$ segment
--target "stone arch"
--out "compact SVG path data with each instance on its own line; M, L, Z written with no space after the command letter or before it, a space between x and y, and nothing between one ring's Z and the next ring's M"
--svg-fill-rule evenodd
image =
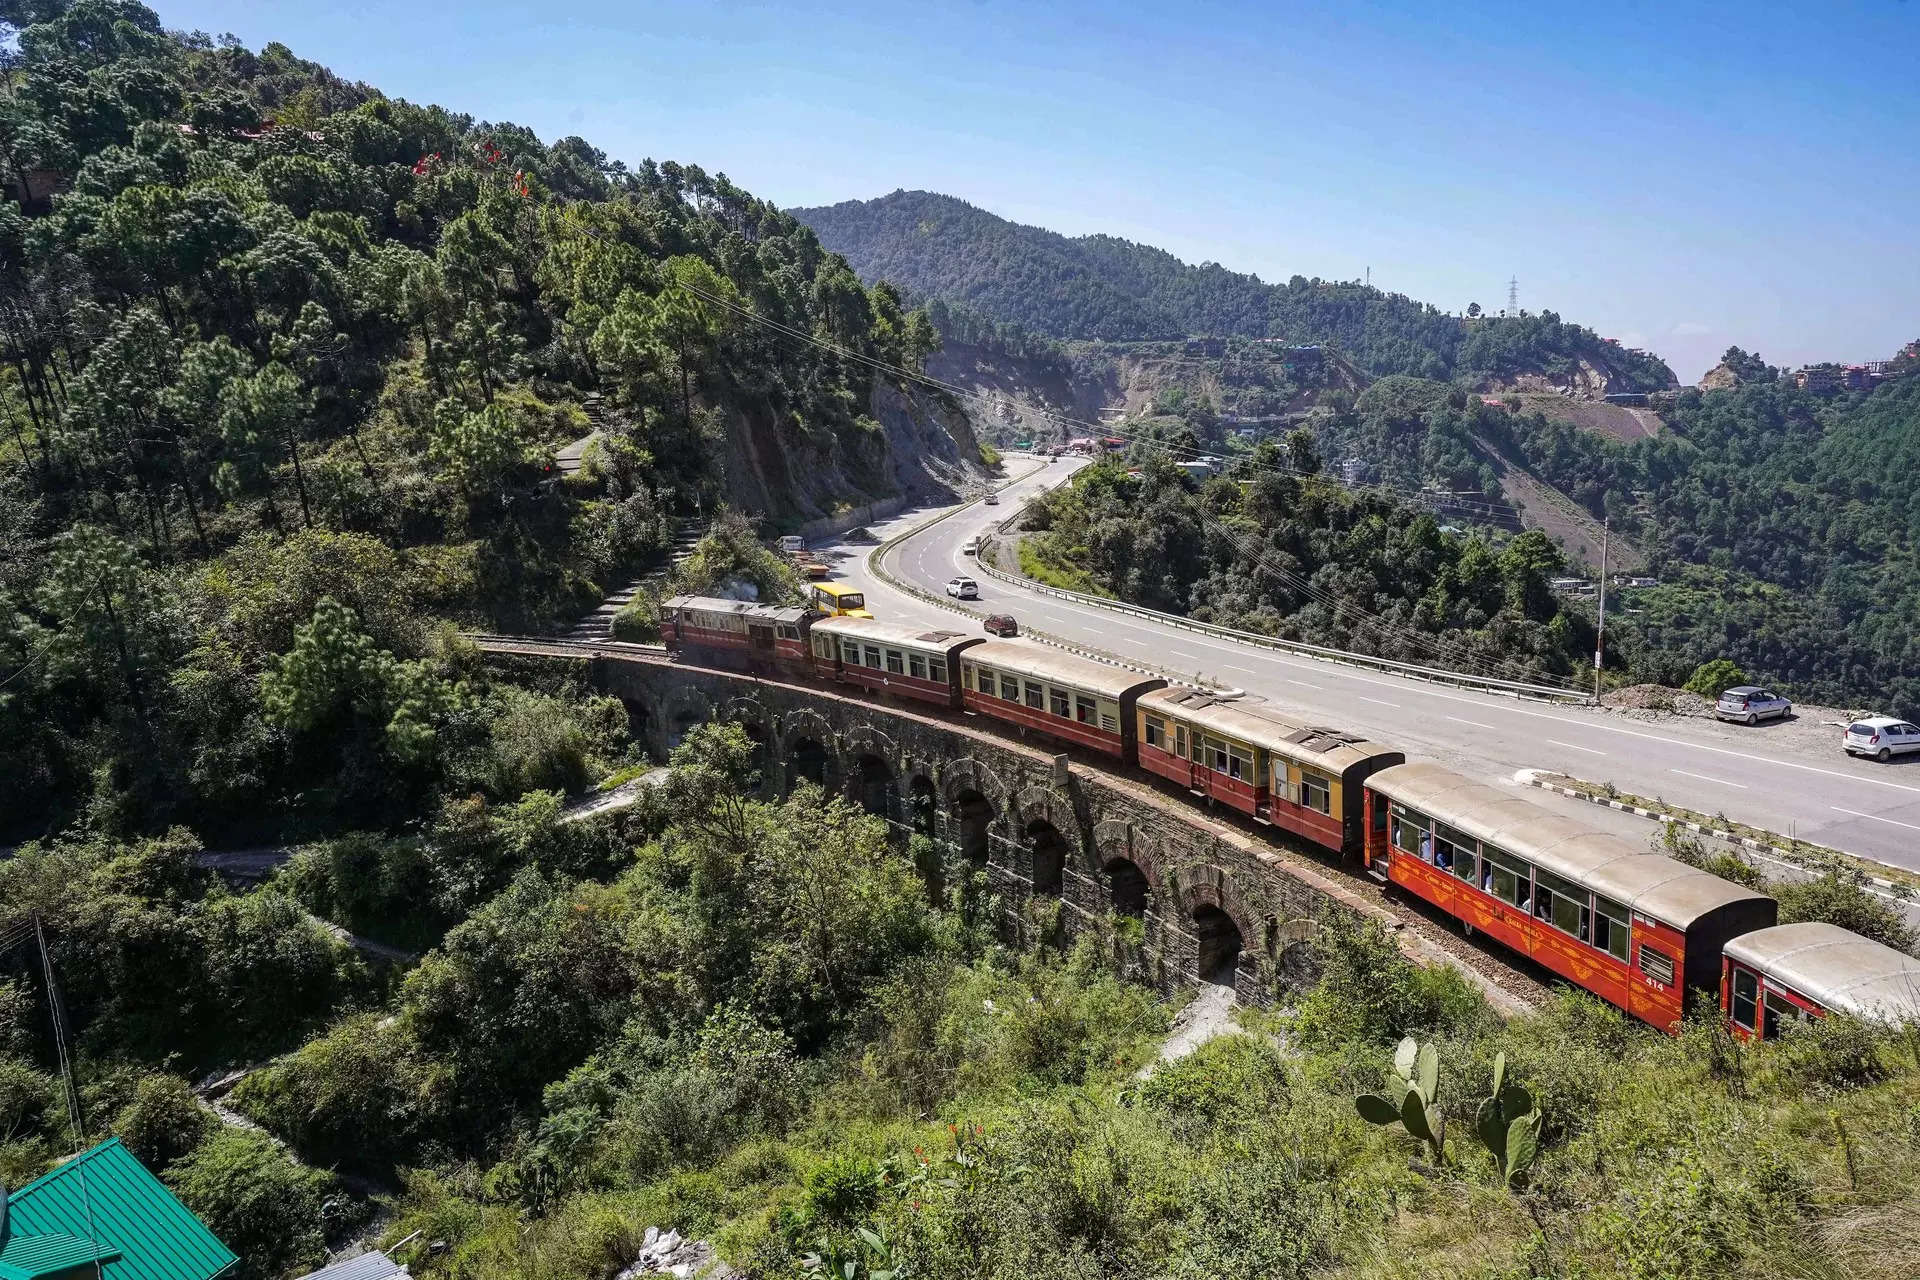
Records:
M963 791L972 790L985 797L992 805L997 815L1008 810L1007 787L1000 777L973 757L948 762L941 774L941 792L950 811L957 798Z
M713 705L704 692L690 683L683 683L671 690L662 702L661 717L666 747L670 751L679 746L686 736L694 728L713 719Z
M1075 865L1082 861L1086 845L1085 832L1070 800L1055 789L1041 785L1033 785L1019 791L1011 806L1011 816L1017 829L1024 834L1035 821L1045 822L1058 832L1066 847L1066 855Z
M802 709L784 714L779 723L780 753L786 769L786 789L790 792L801 780L813 781L825 791L832 792L839 774L838 739L829 721L817 711Z
M1062 832L1045 816L1035 816L1022 824L1021 832L1029 853L1031 890L1036 896L1060 897L1064 890L1066 866L1072 853Z
M850 750L846 752L846 788L848 797L869 814L895 822L903 821L899 783L891 764L885 759L870 752Z
M851 759L856 753L868 754L885 762L891 770L897 771L900 752L893 738L872 725L860 724L848 729L841 738L840 748L843 755Z
M1103 862L1102 873L1106 886L1109 909L1116 915L1144 919L1151 896L1151 882L1141 867L1125 854L1117 854Z
M1184 926L1195 936L1194 976L1202 982L1216 981L1237 986L1237 972L1257 958L1266 935L1258 927L1258 918L1249 911L1226 870L1208 862L1180 867L1178 899Z
M626 710L629 736L640 745L642 752L651 758L658 758L659 719L644 699L623 696L621 700Z

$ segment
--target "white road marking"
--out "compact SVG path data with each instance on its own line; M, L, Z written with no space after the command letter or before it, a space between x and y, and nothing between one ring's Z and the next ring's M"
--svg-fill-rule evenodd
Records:
M1247 668L1225 664L1221 664L1222 669L1239 672L1243 674L1255 675L1259 674L1258 672Z
M1299 680L1288 678L1288 683L1302 687L1319 690L1322 686Z
M1673 773L1732 787L1739 789L1748 789L1748 785L1675 768L1668 770Z
M1203 656L1180 650L1174 649L1170 649L1167 651L1175 656L1196 662L1201 662L1206 660Z
M1888 824L1920 832L1920 826L1874 815L1860 812L1834 805L1829 807L1833 810L1856 817Z
M1400 709L1399 704L1378 699L1362 696L1364 695L1354 695L1360 700L1395 709Z
M1603 751L1558 740L1544 739L1548 743L1574 750L1602 756L1609 754Z
M1455 722L1480 728L1498 732L1498 727L1481 722L1454 716L1447 716L1446 718Z

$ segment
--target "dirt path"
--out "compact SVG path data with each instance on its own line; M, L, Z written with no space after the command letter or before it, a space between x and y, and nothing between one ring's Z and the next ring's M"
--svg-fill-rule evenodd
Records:
M1529 528L1539 528L1555 541L1573 558L1597 570L1602 560L1602 526L1570 498L1504 456L1485 439L1476 435L1474 441L1497 475L1506 501L1523 510L1522 521ZM1645 568L1645 556L1617 535L1609 539L1607 559L1609 572L1633 573Z
M1232 1017L1236 1002L1233 988L1222 983L1203 983L1193 998L1176 1016L1156 1061L1143 1068L1139 1074L1142 1079L1151 1074L1160 1064L1177 1061L1187 1056L1217 1036L1239 1031Z

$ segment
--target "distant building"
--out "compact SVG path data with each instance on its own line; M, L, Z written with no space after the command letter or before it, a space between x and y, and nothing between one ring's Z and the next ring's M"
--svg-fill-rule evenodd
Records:
M1795 386L1814 394L1830 394L1841 389L1842 371L1833 365L1807 366L1794 375Z
M1483 406L1505 410L1507 406L1505 400L1497 395L1481 394L1478 399Z
M1842 371L1842 384L1847 391L1869 390L1875 379L1872 371L1865 365L1851 365Z
M1359 456L1351 456L1342 460L1339 465L1341 478L1344 484L1351 486L1362 484L1367 480L1370 468L1366 459Z
M352 1258L331 1264L304 1277L303 1280L411 1280L411 1274L405 1267L393 1262L383 1252L371 1251Z
M1226 352L1226 341L1222 338L1191 338L1185 342L1185 353L1188 357L1203 358L1222 358Z

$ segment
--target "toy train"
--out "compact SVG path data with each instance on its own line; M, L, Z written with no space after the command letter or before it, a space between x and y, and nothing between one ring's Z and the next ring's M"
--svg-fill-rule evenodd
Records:
M1920 960L1828 924L1779 924L1773 898L1582 825L1521 798L1352 734L1304 723L1259 696L1196 690L1021 639L992 640L950 628L909 626L808 607L776 607L700 597L677 597L662 604L662 639L677 660L862 688L1008 723L1146 771L1265 826L1278 827L1403 889L1636 1017L1668 1032L1678 1031L1690 990L1716 991L1734 1035L1772 1039L1793 1022L1835 1011L1890 1021L1920 1020Z

